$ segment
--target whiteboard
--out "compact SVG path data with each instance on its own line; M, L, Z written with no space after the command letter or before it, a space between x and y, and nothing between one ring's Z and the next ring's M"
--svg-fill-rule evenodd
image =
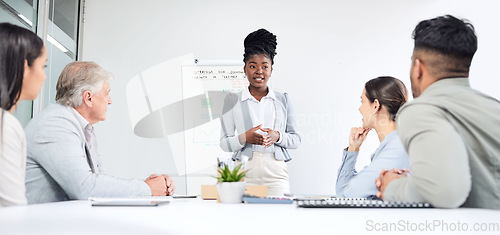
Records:
M231 153L223 152L219 146L221 131L221 126L220 119L224 102L224 98L231 92L238 92L248 86L248 81L243 71L243 64L235 62L225 65L229 62L217 61L199 62L195 65L186 65L182 66L183 98L184 136L186 165L187 183L187 190L189 194L200 194L201 184L214 184L215 182L217 159L230 159Z
M167 139L174 159L177 176L185 176L188 194L200 194L200 184L214 184L215 180L217 158L224 160L230 158L231 154L221 150L219 143L221 128L220 120L225 96L232 92L238 92L247 87L249 83L243 71L243 63L238 61L198 61L194 63L193 55L188 54L159 64L145 70L129 81L127 88L127 96L129 108L130 121L134 128L135 135L145 138L154 138Z

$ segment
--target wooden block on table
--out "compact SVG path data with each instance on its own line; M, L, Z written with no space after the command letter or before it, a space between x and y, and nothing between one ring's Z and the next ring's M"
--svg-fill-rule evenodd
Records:
M204 200L216 200L220 202L218 195L217 190L215 185L201 185L201 198ZM248 194L260 197L267 197L268 195L268 187L263 185L247 185L245 189L245 194Z
M214 200L218 198L218 194L215 185L201 185L201 198L205 200Z
M267 197L268 195L268 186L260 185L247 185L245 190L245 194L248 194L260 197Z

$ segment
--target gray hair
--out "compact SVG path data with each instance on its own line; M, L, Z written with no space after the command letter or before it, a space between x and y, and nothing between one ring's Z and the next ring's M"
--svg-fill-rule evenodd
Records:
M64 68L59 77L56 87L56 102L62 105L73 107L73 108L78 107L83 103L83 92L87 90L91 91L94 95L99 93L105 83L113 79L113 75L94 62L80 61L70 63Z

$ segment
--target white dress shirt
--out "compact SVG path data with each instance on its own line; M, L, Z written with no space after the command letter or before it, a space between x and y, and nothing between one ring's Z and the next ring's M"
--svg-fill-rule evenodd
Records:
M81 126L85 136L86 140L90 153L93 167L96 174L103 173L102 170L102 166L100 156L99 156L96 137L94 133L94 129L92 125L79 113L73 108L72 110L79 123Z
M231 93L225 96L221 119L221 135L220 146L223 151L228 152L233 152L232 159L241 160L244 155L250 159L253 157L253 146L247 142L241 143L238 137L252 128L253 122L250 113L250 99L246 99L242 102L242 96L244 91L249 92L245 90L237 93ZM275 98L274 102L275 112L275 120L273 129L278 132L280 137L274 145L274 154L276 160L290 161L292 158L288 150L297 148L301 142L301 137L298 130L293 107L288 94L279 92L273 91Z
M260 102L254 97L250 94L249 89L243 89L241 99L242 102L248 102L248 105L252 122L252 126L255 127L263 123L262 128L269 128L274 130L274 125L276 116L276 112L275 103L276 97L274 91L268 87L268 94L261 99ZM261 145L252 145L252 151L275 153L274 144L266 148L265 146ZM266 136L268 133L259 130L256 132Z

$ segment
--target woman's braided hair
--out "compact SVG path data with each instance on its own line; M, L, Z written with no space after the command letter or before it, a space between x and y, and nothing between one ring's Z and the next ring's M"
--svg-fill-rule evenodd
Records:
M251 33L245 38L244 43L245 52L243 61L246 63L251 56L258 54L263 54L271 60L271 64L274 64L274 57L277 53L276 52L276 48L277 44L276 35L273 34L265 29L260 29Z

